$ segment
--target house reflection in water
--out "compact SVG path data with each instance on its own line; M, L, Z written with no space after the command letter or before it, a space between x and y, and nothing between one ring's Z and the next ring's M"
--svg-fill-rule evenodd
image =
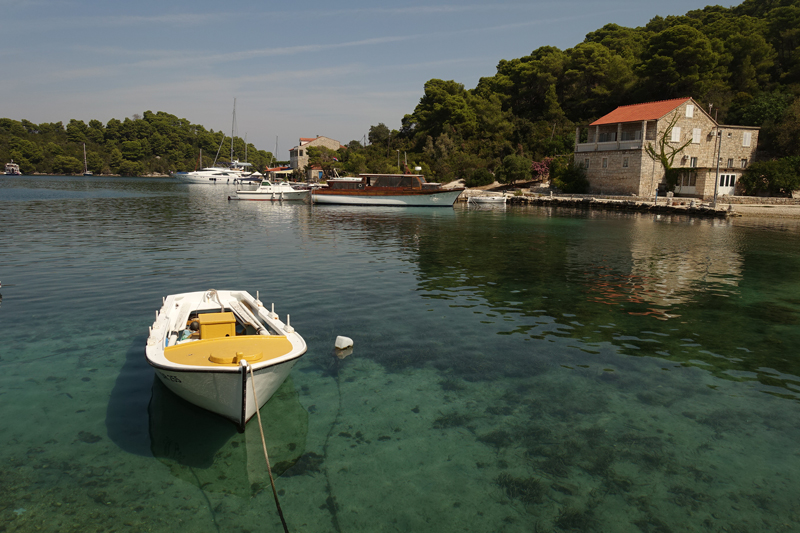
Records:
M729 232L718 231L720 225L730 224L723 220L688 220L662 224L648 217L638 217L629 221L624 233L609 233L603 238L592 238L570 249L568 256L570 276L579 275L586 288L588 301L623 307L624 312L634 315L650 315L662 320L680 317L682 306L691 302L698 293L714 292L723 296L738 295L738 285L742 276L742 258L739 245ZM681 230L691 226L691 232Z

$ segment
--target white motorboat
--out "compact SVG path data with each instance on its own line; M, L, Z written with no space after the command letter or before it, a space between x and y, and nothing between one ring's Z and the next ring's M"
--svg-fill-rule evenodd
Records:
M263 180L257 189L253 190L237 190L235 198L231 196L231 199L264 201L299 200L308 200L311 189L296 189L287 182L283 182L273 183L268 180Z
M272 310L266 309L261 302L245 291L210 290L166 296L150 330L145 350L147 361L154 368L159 379L172 391L189 402L230 419L243 431L246 423L269 399L285 380L294 365L307 349L305 341L291 326L288 314L284 324Z
M481 205L486 204L505 204L507 200L506 196L502 195L485 195L481 196L469 196L468 203Z
M240 173L231 172L227 169L218 167L207 167L196 171L184 173L176 173L175 175L179 180L190 183L203 183L207 184L220 183L229 183L242 177Z
M13 158L10 163L6 163L5 165L5 169L4 174L7 175L21 175L20 169L18 164L14 163Z

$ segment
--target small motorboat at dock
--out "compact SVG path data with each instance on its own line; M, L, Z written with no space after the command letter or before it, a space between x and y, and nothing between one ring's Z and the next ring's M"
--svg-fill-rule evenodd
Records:
M308 348L304 340L291 326L288 314L284 324L272 310L266 309L258 298L253 298L247 291L211 290L171 295L164 298L163 303L149 332L145 352L148 363L155 369L157 377L175 394L196 405L230 419L243 432L246 423L269 399L286 379L295 364Z
M257 189L253 190L237 190L235 197L229 197L230 200L245 200L268 201L305 201L309 199L310 189L299 189L295 188L289 183L284 181L273 183L269 180L262 180Z

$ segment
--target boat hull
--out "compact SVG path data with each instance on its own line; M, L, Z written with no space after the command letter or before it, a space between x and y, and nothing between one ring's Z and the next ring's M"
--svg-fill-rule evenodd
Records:
M298 359L294 359L280 364L252 371L256 382L254 382L247 367L242 366L235 372L203 371L183 371L171 369L156 368L156 374L160 381L175 394L191 403L229 419L236 424L239 431L243 431L246 424L256 413L256 397L260 408L267 402L287 378Z
M506 197L496 197L498 196L490 197L483 197L477 196L475 197L470 197L468 201L475 204L506 204Z
M268 201L301 201L306 200L309 195L310 191L295 191L288 192L269 192L247 191L237 191L236 195L239 200Z
M219 176L215 177L211 176L191 176L187 174L182 175L176 175L177 179L183 182L187 183L204 184L229 183L234 181L238 181L239 177L229 176Z
M308 348L301 336L245 291L209 291L179 294L166 297L151 327L144 354L160 381L175 394L194 404L231 420L243 431L246 423L270 398L286 379L292 368ZM182 336L192 331L186 327L188 322L200 324L198 340Z
M425 207L451 207L464 189L444 189L446 190L395 192L381 192L366 190L317 190L312 193L313 202L319 204L361 205L378 206L402 206Z

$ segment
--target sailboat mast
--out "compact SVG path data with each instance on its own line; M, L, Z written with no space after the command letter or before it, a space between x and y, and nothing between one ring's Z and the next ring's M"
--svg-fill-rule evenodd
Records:
M232 123L231 147L230 154L230 158L231 164L233 164L234 148L235 131L236 119L236 98L234 98L233 114Z
M85 143L83 143L84 159L84 166L85 168L84 173L85 175L88 171L88 168L86 150Z

